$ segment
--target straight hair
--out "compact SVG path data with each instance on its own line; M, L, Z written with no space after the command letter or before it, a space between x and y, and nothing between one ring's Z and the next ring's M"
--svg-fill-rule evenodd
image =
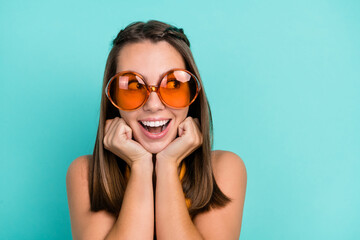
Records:
M111 152L104 148L103 142L105 121L120 116L118 109L114 107L105 95L105 88L110 78L116 74L116 69L119 52L127 44L136 43L148 40L154 43L161 41L165 41L174 47L182 56L186 65L186 69L194 74L199 80L202 87L196 100L190 105L188 115L199 120L203 137L203 144L191 154L181 161L186 164L186 171L182 183L182 187L186 197L191 200L191 205L188 210L189 214L192 219L199 213L208 211L212 208L218 208L227 205L231 200L220 189L216 183L212 169L211 153L213 138L213 127L211 113L209 105L199 73L190 49L190 43L183 30L162 22L151 20L147 22L136 22L129 25L124 29L120 31L112 43L112 48L108 56L105 68L102 90L100 110L100 116L96 139L93 154L89 166L89 187L91 210L96 211L105 210L111 213L117 217L120 211L127 183L127 180L125 176L126 162ZM180 172L181 163L178 170Z

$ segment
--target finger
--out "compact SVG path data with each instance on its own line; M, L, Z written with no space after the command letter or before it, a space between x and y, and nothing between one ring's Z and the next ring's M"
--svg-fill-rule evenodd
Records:
M195 128L196 126L196 131L198 135L200 137L200 141L202 144L202 139L203 137L200 123L199 119L195 118L194 121L196 123Z
M185 120L179 124L178 129L178 133L179 137L183 136L185 134L187 122L185 118Z
M108 135L109 138L113 136L113 132L116 127L119 120L119 118L117 117L113 119L112 120L112 121L110 125L108 127L108 132L107 130L106 135Z
M121 139L122 140L128 140L132 138L132 130L127 124L124 120L125 119L120 118L115 129L114 130L114 136Z
M109 134L112 127L114 126L116 119L108 119L105 121L105 125L104 130L105 131L103 137L103 143L105 148L108 149L109 143Z
M130 140L132 139L132 129L127 125L123 123L120 123L119 126L119 134L122 134L125 139Z
M187 131L192 133L191 134L195 137L193 138L195 145L201 145L202 143L202 137L203 137L201 132L199 119L197 118L189 118L188 120L189 126Z
M108 119L105 121L104 134L105 136L107 132L108 132L109 128L113 122L113 119Z
M115 118L117 119L114 119L112 126L109 127L109 129L108 133L104 139L104 142L106 142L110 148L116 151L119 147L120 145L124 145L124 143L126 143L127 138L125 133L123 121L122 122L120 118ZM121 153L117 152L117 154L121 154L118 156L122 157Z
M188 117L179 125L178 132L179 136L183 136L192 131L195 131L196 129L196 124L192 123L194 122L192 117Z
M112 119L107 119L105 122L105 134L111 130L116 124L119 119L119 117L116 117Z
M108 137L107 137L113 145L114 144L121 142L124 142L127 138L124 128L124 123L122 119L121 118L118 118L114 119L114 124L109 128Z

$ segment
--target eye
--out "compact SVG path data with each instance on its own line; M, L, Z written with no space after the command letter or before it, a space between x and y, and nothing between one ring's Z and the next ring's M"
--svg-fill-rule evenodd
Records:
M131 90L137 90L142 89L143 86L138 81L134 80L130 80L128 83L128 89Z
M166 87L169 88L180 88L180 83L179 81L175 79L170 79L172 80L168 80L167 83Z

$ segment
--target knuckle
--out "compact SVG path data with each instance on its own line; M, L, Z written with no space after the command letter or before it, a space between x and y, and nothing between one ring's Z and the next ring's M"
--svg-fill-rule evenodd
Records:
M197 142L195 137L193 136L192 135L189 139L189 143L192 145L195 145L196 143Z
M119 125L117 129L118 134L121 134L125 132L126 128L124 125Z
M197 135L196 139L196 143L197 145L201 145L202 144L202 140L203 140L201 135Z
M131 126L125 125L124 128L129 131L132 132L132 129L129 127Z
M103 143L104 146L107 150L108 148L108 143L107 138L104 138Z

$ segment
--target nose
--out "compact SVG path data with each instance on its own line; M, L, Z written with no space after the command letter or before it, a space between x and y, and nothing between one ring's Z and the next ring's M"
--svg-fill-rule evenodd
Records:
M160 99L156 92L152 91L149 96L146 102L143 107L144 110L147 111L155 112L161 110L165 109L165 106Z

